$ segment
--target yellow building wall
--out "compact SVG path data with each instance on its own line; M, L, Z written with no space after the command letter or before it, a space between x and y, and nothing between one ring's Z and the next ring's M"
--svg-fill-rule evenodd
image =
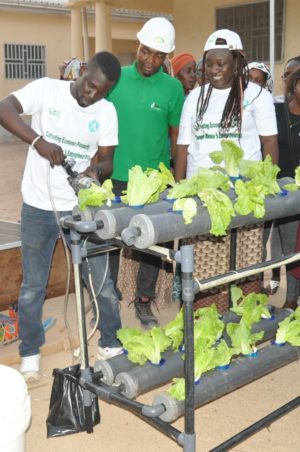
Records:
M174 23L176 31L176 47L175 54L184 51L189 51L198 59L202 56L204 44L209 35L214 31L216 26L215 15L216 8L252 3L254 2L250 0L240 0L236 1L232 0L211 0L207 1L191 0L174 0ZM283 72L284 62L288 60L289 58L300 54L300 29L299 25L300 11L300 0L285 0L285 14L283 46L283 62L275 64L275 95L282 94L282 87L281 76Z
M69 36L70 32L70 21L69 16L52 14L46 15L37 13L25 14L16 10L12 12L1 11L0 16L0 62L0 77L1 81L0 86L0 97L2 98L11 92L23 86L30 80L9 80L5 78L4 55L4 43L25 44L46 45L46 75L50 77L58 77L59 73L58 67L64 59L69 57L70 40Z
M65 60L76 55L70 55L70 23L71 25L70 13L59 14L43 12L43 13L28 11L20 11L16 8L12 11L0 11L0 60L3 64L0 64L0 98L4 97L13 91L20 88L30 81L26 79L10 80L5 78L4 53L4 44L8 43L21 44L46 45L46 76L57 78L59 74L58 66ZM138 22L140 21L129 23L112 20L112 35L113 43L112 50L120 59L122 64L130 64L136 52L137 46L136 32L141 28L143 22ZM95 31L94 16L89 14L88 21L88 26L90 55L93 55L95 48Z
M4 43L39 44L46 46L46 75L52 77L58 77L58 66L64 60L74 55L70 55L70 12L57 13L47 10L32 11L15 8L8 10L0 8L0 60L3 64L0 64L0 98L24 85L29 80L6 80L4 72ZM249 0L169 0L164 2L148 0L111 0L110 6L114 8L132 8L173 13L176 32L176 47L175 54L184 51L191 51L197 60L202 56L204 43L211 32L215 30L215 12L218 7L230 6L253 2ZM300 54L300 30L298 22L300 15L300 0L285 0L284 46L283 61L275 65L275 94L281 94L282 86L280 77L283 71L283 64L290 57ZM112 50L120 59L122 64L128 64L135 54L137 46L136 34L142 25L142 20L131 22L112 18L111 24L112 30ZM90 48L90 54L94 54L95 46L95 32L94 15L88 14L88 28Z

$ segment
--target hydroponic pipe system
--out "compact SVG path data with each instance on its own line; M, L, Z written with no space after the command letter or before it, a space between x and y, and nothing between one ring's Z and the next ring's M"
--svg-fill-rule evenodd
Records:
M206 234L210 231L211 221L208 212L206 208L198 205L197 214L192 220L191 224L185 224L182 216L176 212L158 213L151 215L141 213L132 217L127 228L122 231L122 238L125 244L129 246L133 245L139 249L146 249L158 243L164 243L175 239ZM265 216L261 219L257 219L251 214L245 216L237 214L232 219L229 229L239 228L244 226L248 226L278 218L293 216L300 213L300 191L289 191L283 196L279 194L275 196L268 196L265 200ZM283 178L278 181L281 187L288 183L292 183L294 179L288 178Z
M185 430L183 435L177 431L168 429L164 424L162 417L167 411L163 402L155 403L152 407L146 406L141 409L141 406L132 400L127 399L121 393L123 384L118 388L107 389L105 385L100 385L96 393L105 400L114 398L120 406L131 407L134 412L143 412L145 420L163 431L170 436L177 439L178 443L184 446L185 451L193 452L195 448L194 415L194 407L197 400L197 389L194 385L194 357L193 304L195 290L204 288L203 281L198 281L198 285L195 289L193 277L193 247L188 245L180 248L175 256L177 261L181 263L182 273L182 290L184 306L185 367L186 393L183 412L185 416ZM153 245L162 241L183 237L204 234L210 230L210 223L206 210L198 203L198 213L191 225L184 225L183 220L180 215L169 213L150 215L132 215L132 209L128 207L124 209L130 210L131 223L136 217L147 217L154 229L158 228L158 232L151 238ZM266 214L263 221L271 219L294 215L300 212L299 192L289 192L282 203L282 197L266 198ZM74 221L75 225L66 225L76 230L80 234L103 229L103 220L94 221L99 210L94 210L91 215L94 219L87 221ZM292 361L295 357L294 348L288 346L287 348L275 348L280 351L279 360L272 351L270 353L274 364L268 364L268 370ZM88 372L87 353L85 353L85 344L79 343L83 349L82 376L84 387L88 389L94 385ZM230 370L234 376L227 384L229 392L247 381L249 370L248 368L239 375ZM243 217L237 214L230 226L232 228L249 225L259 221L251 216ZM264 364L259 362L260 353L253 371L251 380L265 373ZM145 248L145 238L148 234L149 230L134 226L138 232L134 242L138 249L136 238L143 237L143 244L140 248ZM267 267L266 263L251 270L255 275ZM205 282L217 286L224 276ZM241 275L225 275L231 281L240 279ZM234 361L232 368L238 367L239 359ZM76 298L81 298L81 291L77 289ZM213 391L217 392L215 386L219 384L216 380L213 384ZM81 335L86 337L86 332L81 327ZM151 220L157 217L161 220L156 223ZM78 305L78 310L82 309L82 300ZM211 371L206 375L207 379L212 375ZM197 223L196 230L190 227ZM81 265L75 259L75 266ZM280 260L273 265L280 266ZM76 272L78 281L80 273Z
M165 198L166 193L163 193L160 200L154 203L141 206L128 206L122 203L118 204L114 203L111 207L104 206L98 207L88 207L84 210L80 211L78 206L75 206L72 213L73 217L77 217L84 221L94 220L102 225L97 229L96 234L100 239L105 240L112 239L120 236L124 228L128 227L130 221L139 211L146 215L161 214L166 214L172 210L172 203ZM199 198L195 199L199 208L202 204ZM134 244L128 240L126 244L130 245Z
M256 357L240 357L232 361L228 369L222 371L214 370L202 375L199 384L195 385L195 409L255 380L265 375L298 359L299 357L300 347L295 347L285 344L284 346L268 345L259 350ZM154 396L153 403L154 406L161 404L165 407L165 412L159 417L166 422L172 422L183 415L185 411L185 405L184 401L177 401L167 393L162 393Z
M135 364L128 360L125 354L117 356L109 360L105 360L98 361L95 370L101 371L103 375L102 380L109 385L115 384L120 385L122 394L131 399L135 398L141 394L163 385L170 381L175 377L182 377L184 374L184 369L183 352L166 351L162 356L162 362L159 366L148 363L142 366ZM290 311L276 308L269 306L271 317L270 319L263 319L252 326L252 334L264 330L264 336L263 341L267 341L274 338L280 321L290 314ZM230 322L237 323L240 321L240 317L231 312L226 312L222 317L222 321L226 324ZM223 337L227 344L231 346L231 341L225 331Z

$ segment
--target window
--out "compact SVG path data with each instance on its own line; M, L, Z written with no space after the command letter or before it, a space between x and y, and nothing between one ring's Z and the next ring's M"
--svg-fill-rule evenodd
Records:
M5 75L6 79L37 79L45 76L45 46L39 45L13 44L4 44L5 68Z
M231 7L221 8L216 10L216 29L228 28L236 32L240 35L248 61L269 61L269 1L242 5ZM282 43L284 7L284 0L275 0L275 61L282 61Z

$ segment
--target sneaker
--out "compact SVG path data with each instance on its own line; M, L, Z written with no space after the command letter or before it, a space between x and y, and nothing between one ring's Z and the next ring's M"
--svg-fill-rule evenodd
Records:
M298 306L298 300L286 300L283 306L282 305L282 309L285 309L296 310Z
M140 297L136 297L134 301L134 305L136 317L140 320L142 327L145 327L146 329L150 329L159 325L157 318L156 318L151 309L151 302L152 302L151 298L147 301L141 301Z
M102 347L98 346L98 351L96 359L99 360L105 360L110 359L123 353L123 348L121 347L111 347L113 348L106 347Z
M274 280L270 280L269 285L265 288L264 288L263 292L268 295L275 295L278 290L280 286L280 281Z
M24 357L22 357L20 368L20 372L23 376L26 382L29 381L37 381L41 378L40 369L40 354Z

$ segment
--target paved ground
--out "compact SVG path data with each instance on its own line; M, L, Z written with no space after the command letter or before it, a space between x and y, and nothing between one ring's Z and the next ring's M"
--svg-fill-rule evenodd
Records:
M47 341L42 351L42 366L43 376L40 382L28 386L32 404L32 423L26 435L27 452L51 452L55 450L62 452L92 452L100 450L106 452L153 452L159 450L166 452L173 452L183 450L176 443L147 424L128 411L101 401L100 406L102 420L91 435L83 433L57 438L47 439L45 421L48 413L52 379L52 369L56 367L67 367L73 363L74 359L69 347L68 332L64 324L64 297L46 300L44 316L57 318L56 324L46 333ZM196 411L196 439L197 451L205 452L297 396L300 392L300 367L297 361L210 403ZM21 177L26 153L26 146L20 142L0 146L0 219L16 221L20 219L21 197L19 193ZM238 452L299 452L299 433L300 409L298 408L231 450ZM18 343L0 348L0 362L18 368ZM137 326L137 322L126 300L121 303L121 314L124 325ZM74 296L71 295L68 307L68 318L71 330L76 334L77 328ZM162 324L173 318L179 308L174 304L161 311L160 320ZM144 403L152 404L154 394L167 388L163 387L147 393L138 399ZM283 284L278 294L270 301L278 306L282 305L285 296ZM91 341L89 348L90 359L93 364L96 339L96 335ZM182 418L174 423L175 427L182 431L185 425Z

